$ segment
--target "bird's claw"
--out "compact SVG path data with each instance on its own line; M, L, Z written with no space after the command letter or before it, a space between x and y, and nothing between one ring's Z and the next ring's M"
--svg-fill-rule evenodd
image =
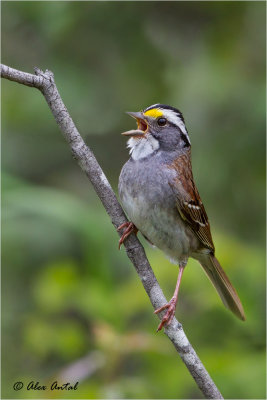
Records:
M131 222L128 221L124 223L117 228L117 231L119 231L122 229L126 228L123 232L123 233L119 241L119 249L124 242L127 237L132 233L137 234L138 230L135 225Z
M176 299L174 298L172 298L169 303L166 304L154 311L154 314L157 314L166 309L168 309L167 310L164 315L162 320L157 329L157 332L161 330L164 326L169 326L175 314L176 306Z

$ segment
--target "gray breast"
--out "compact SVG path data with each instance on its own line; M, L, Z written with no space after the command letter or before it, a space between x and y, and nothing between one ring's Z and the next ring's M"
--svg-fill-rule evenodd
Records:
M181 258L188 256L190 252L190 240L192 233L182 220L176 206L176 199L169 184L173 173L162 161L160 154L153 156L141 160L135 161L131 159L125 164L121 172L119 180L119 194L124 208L129 218L143 234L146 237L156 246L166 253L170 258L176 262Z

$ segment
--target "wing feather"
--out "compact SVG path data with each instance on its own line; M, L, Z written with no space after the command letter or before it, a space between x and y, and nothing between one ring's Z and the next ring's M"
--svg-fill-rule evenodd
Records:
M169 182L176 196L176 202L178 211L181 216L188 224L205 248L210 249L213 253L215 249L213 244L208 217L198 191L194 183L191 165L191 156L189 151L181 155L173 161L174 162L168 167L175 171L175 178L170 182Z

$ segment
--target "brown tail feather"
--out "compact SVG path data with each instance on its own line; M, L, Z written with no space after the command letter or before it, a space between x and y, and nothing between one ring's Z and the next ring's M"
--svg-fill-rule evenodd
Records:
M246 319L242 305L237 293L216 257L211 255L204 255L199 261L221 298L225 306L233 312L239 319L244 320Z

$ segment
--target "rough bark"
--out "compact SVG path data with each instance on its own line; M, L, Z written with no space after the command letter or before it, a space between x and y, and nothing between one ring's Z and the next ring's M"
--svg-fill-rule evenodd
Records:
M104 173L92 152L83 140L76 127L67 109L62 100L55 83L53 73L47 70L44 72L35 67L35 75L20 71L1 64L1 77L27 86L34 87L40 90L44 96L51 111L64 137L69 144L74 157L91 182L115 228L127 221L125 214L120 205ZM165 333L171 341L205 398L212 399L222 399L223 397L213 381L188 340L180 323L179 323L175 317L169 326L165 328ZM166 304L166 300L156 278L148 261L143 247L135 235L130 235L125 242L125 248L129 258L133 264L155 310L156 309ZM160 319L164 312L159 314Z

